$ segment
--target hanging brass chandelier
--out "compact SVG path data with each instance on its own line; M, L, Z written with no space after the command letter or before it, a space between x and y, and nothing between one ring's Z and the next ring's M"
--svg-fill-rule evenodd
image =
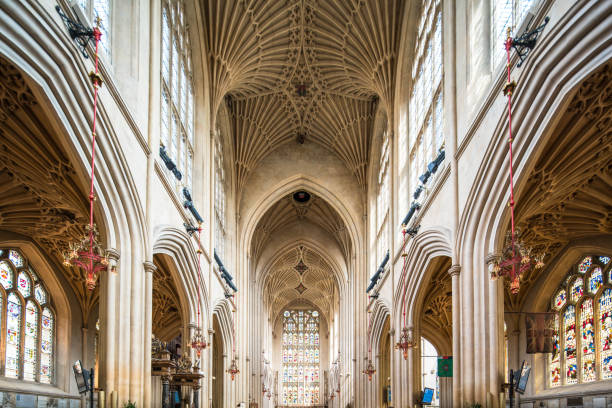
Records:
M208 343L205 337L202 333L201 325L202 323L201 318L200 307L201 299L200 292L203 285L202 281L201 266L201 259L202 251L199 247L197 251L198 255L198 266L197 270L198 276L198 282L197 293L198 297L197 316L198 324L190 341L190 345L192 349L196 352L197 357L200 358L202 351L208 347ZM198 246L201 242L201 233L202 229L200 224L197 229L198 235Z
M96 25L90 33L89 31L83 35L91 34L95 41L95 72L90 72L89 76L92 83L94 92L93 105L92 140L91 171L91 175L89 199L90 208L89 223L85 228L85 234L78 240L68 244L69 250L63 253L64 263L65 266L75 266L84 269L86 273L86 286L91 291L95 288L99 272L107 268L108 260L106 252L99 243L98 231L94 221L94 204L95 198L94 191L95 169L95 150L98 91L104 82L99 72L99 44L102 34L99 28L100 24L100 19L96 18Z
M514 214L515 202L514 198L513 163L513 157L512 144L513 140L512 129L512 96L517 83L511 79L511 73L510 52L513 45L513 40L511 36L511 30L508 26L507 33L507 38L505 42L505 46L507 57L507 81L504 87L503 92L508 99L508 121L509 137L508 141L509 153L509 173L510 195L511 231L506 237L504 246L501 254L494 259L491 274L492 279L499 277L507 277L510 282L510 290L512 294L518 294L520 290L520 281L522 276L529 271L535 269L539 269L544 266L543 259L545 254L535 254L533 250L524 244L520 239L519 233L515 227L515 218Z
M230 374L232 382L234 380L236 375L240 372L238 368L236 363L236 359L234 358L232 361L230 366L226 371Z
M405 361L408 357L408 351L413 348L416 348L416 344L412 337L409 333L409 329L407 327L403 327L398 343L396 343L395 348L396 349L402 350L402 353Z

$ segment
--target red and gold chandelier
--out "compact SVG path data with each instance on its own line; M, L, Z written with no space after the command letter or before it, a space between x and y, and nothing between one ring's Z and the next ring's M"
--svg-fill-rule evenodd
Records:
M98 239L98 232L94 220L94 204L95 198L94 191L95 169L95 152L97 111L98 91L104 81L99 73L99 59L98 50L102 34L99 28L100 20L98 17L96 25L92 31L95 42L95 72L90 72L89 76L94 89L93 110L92 135L91 176L89 199L90 209L89 223L86 227L85 233L83 237L75 242L69 243L69 250L63 254L65 266L76 266L86 271L86 286L91 291L95 288L99 272L107 268L108 262L106 251L100 245Z
M371 359L368 359L368 362L365 369L362 372L362 373L367 375L368 376L368 380L371 381L372 380L372 376L376 373L376 370Z
M412 337L409 333L409 329L407 327L403 327L398 343L396 343L395 348L402 350L402 353L405 360L407 360L408 354L408 350L417 347Z
M234 380L236 375L240 372L237 366L236 360L234 357L230 366L226 371L230 374L231 378L231 380Z
M505 45L507 57L507 81L504 87L503 92L508 99L508 121L509 137L508 141L509 153L509 175L510 193L511 231L506 237L504 247L501 254L494 259L491 274L492 279L499 277L507 277L510 282L510 289L512 294L518 294L520 290L520 284L521 276L530 270L542 268L544 265L543 260L544 254L534 254L531 248L527 247L520 239L519 234L515 227L514 207L515 208L513 177L513 157L512 144L513 140L512 129L512 96L513 92L516 87L516 82L511 80L511 74L510 51L513 45L513 40L511 36L511 29L508 27Z

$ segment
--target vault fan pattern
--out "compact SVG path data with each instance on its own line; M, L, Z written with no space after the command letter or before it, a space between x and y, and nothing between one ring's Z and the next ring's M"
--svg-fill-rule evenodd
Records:
M362 187L366 185L366 171L373 119L379 100L387 111L392 111L397 52L404 1L346 0L298 0L230 1L218 0L204 3L203 11L208 43L213 114L225 98L232 122L237 185L240 190L249 174L265 156L278 147L295 140L320 144L337 155L355 176Z

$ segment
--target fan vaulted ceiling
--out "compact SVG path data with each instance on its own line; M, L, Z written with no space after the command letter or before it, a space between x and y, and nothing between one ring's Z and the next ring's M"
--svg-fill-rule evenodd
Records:
M310 199L304 203L295 202L291 193L281 199L266 211L257 225L252 241L251 254L254 259L257 259L263 249L275 232L296 222L309 222L320 227L336 240L346 260L350 250L350 239L344 223L336 211L324 200L315 195L310 195Z
M379 100L386 107L392 106L397 53L404 0L355 0L213 0L202 3L206 30L214 113L225 98L232 126L237 182L238 189L243 186L249 174L266 155L281 145L303 136L305 143L317 143L334 152L356 177L360 185L365 186L373 117Z
M270 316L278 316L282 308L299 301L317 306L325 315L331 309L336 283L335 283L333 270L319 253L304 246L299 245L286 252L272 263L264 283L264 303L270 312Z

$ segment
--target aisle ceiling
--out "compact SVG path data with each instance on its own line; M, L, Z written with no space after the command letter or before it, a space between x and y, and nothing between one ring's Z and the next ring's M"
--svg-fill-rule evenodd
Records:
M283 144L296 141L301 135L306 143L317 143L335 153L354 175L361 186L365 186L373 117L379 103L386 107L392 106L403 0L250 0L236 1L217 0L203 2L203 18L206 29L211 88L213 97L213 113L224 100L230 112L238 189L243 186L249 174L265 156Z

